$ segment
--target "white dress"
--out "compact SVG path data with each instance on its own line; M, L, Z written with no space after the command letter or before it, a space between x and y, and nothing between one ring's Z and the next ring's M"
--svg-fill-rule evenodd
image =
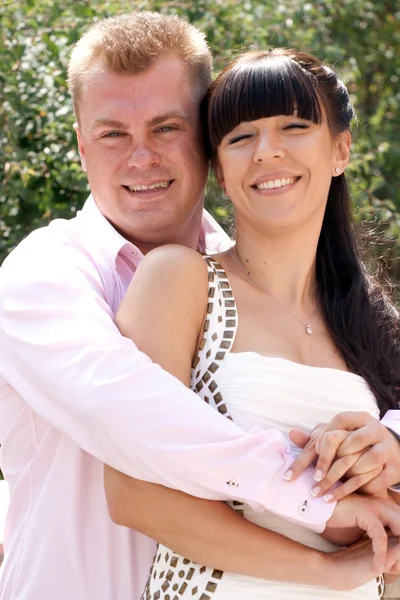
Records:
M266 357L253 352L230 353L237 328L238 319L234 297L226 274L216 261L206 256L209 275L209 300L203 340L192 369L191 387L206 401L245 430L258 426L277 429L286 434L294 427L309 430L320 422L328 422L339 412L347 410L367 411L379 419L379 413L374 396L361 376L335 369L304 366L285 359ZM142 600L302 600L314 598L320 600L378 600L383 592L381 582L374 580L352 591L333 591L322 587L278 582L228 573L198 565L160 544L157 550ZM316 549L327 552L338 549L315 532L285 520L271 513L257 513L249 507L238 502L231 502L231 506L242 513L249 521Z

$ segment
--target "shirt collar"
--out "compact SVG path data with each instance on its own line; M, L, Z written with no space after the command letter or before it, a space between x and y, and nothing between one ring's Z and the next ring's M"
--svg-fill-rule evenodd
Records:
M92 195L90 195L79 213L77 217L85 225L85 229L95 240L105 258L115 264L118 256L123 250L128 254L143 257L141 251L133 244L125 239L111 224L104 216L99 209Z
M204 209L202 219L202 223L199 242L199 251L208 254L218 253L225 251L231 247L233 243L231 239L211 215Z
M142 252L133 244L125 239L111 224L104 216L99 209L92 195L90 195L79 213L78 212L77 218L86 225L85 230L95 238L102 253L106 259L110 260L115 264L117 257L122 251L127 254L135 257L135 263L139 259L143 257ZM220 252L228 249L232 244L231 240L221 227L205 209L203 212L202 223L199 242L199 250L210 254Z

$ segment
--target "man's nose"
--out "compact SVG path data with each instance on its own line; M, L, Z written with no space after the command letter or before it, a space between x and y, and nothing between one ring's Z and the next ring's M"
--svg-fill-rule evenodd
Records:
M255 163L261 163L273 159L283 159L286 153L283 143L279 136L272 133L265 133L259 136L258 142L254 152L253 159Z
M148 168L152 166L157 166L160 162L160 156L158 153L150 143L141 142L136 144L130 151L128 158L128 167L134 169L134 168L143 169Z

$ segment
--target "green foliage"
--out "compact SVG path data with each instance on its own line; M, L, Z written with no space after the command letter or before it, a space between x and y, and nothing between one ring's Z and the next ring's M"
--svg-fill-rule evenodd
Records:
M12 0L3 0L0 10L0 128L0 164L4 166L0 191L0 262L11 248L31 230L58 216L69 217L81 206L88 192L86 179L80 167L73 128L73 113L65 82L65 72L70 46L95 19L135 9L145 9L175 13L188 19L205 33L215 56L217 72L235 53L245 49L289 46L311 51L336 69L349 86L359 119L354 132L355 139L351 172L353 198L360 217L378 222L383 235L394 240L389 254L393 274L400 281L399 252L395 244L400 238L400 141L398 119L400 100L400 29L399 24L400 10L395 0L331 0L308 2L297 0L198 0L182 1L145 0L135 3L120 1L93 2L78 0L67 5L57 0L28 0L24 3ZM209 186L208 206L221 222L230 212L212 181Z

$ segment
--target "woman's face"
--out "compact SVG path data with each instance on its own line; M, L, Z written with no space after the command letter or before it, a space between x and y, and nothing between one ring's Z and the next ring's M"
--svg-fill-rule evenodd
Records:
M307 223L316 216L319 223L322 221L332 176L337 175L334 168L339 168L342 174L348 162L350 147L350 136L349 132L333 137L329 129L325 114L320 125L294 116L280 115L242 123L224 137L218 149L218 162L217 173L219 181L234 204L238 225L245 219L264 229L285 230Z

